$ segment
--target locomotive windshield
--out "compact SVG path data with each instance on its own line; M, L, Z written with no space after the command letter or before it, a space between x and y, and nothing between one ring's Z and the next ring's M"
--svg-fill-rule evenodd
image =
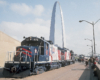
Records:
M45 43L41 40L36 38L27 38L23 41L22 41L21 45L24 46L39 46L39 45L43 46L44 44Z
M24 41L24 43L23 41L21 45L24 46L39 46L40 44L40 42L38 41Z

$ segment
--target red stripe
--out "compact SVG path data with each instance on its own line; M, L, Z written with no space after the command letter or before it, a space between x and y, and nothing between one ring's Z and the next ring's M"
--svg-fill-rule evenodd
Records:
M48 50L46 50L46 55L48 55Z
M28 55L26 56L32 57L32 56L24 52L21 53L26 54Z
M66 61L67 52L65 52L65 59Z
M53 59L52 54L51 56L51 62Z
M17 52L16 57L19 53L21 52ZM19 48L17 51L19 51L21 49Z
M71 52L70 54L70 60L71 58Z
M22 48L24 50L30 53L32 53L32 52L26 49Z
M61 53L59 49L58 52L58 59L61 60Z

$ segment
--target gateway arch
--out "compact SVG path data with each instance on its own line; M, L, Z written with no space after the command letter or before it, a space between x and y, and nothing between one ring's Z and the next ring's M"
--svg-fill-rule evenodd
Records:
M59 2L57 0L54 4L52 13L51 22L50 31L50 35L49 40L53 42L54 45L55 43L55 19L56 7L57 3L58 4L60 9L61 18L62 32L62 47L65 48L66 48L66 41L65 37L66 39L65 32L64 23L62 10Z

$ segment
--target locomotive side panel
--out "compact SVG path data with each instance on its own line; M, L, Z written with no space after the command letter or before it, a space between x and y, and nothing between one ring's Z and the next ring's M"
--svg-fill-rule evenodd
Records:
M64 54L65 59L63 60L67 60L67 50Z
M61 60L61 50L58 49L58 60Z
M61 50L61 61L63 61L65 59L64 50Z
M69 50L67 50L66 60L71 60L71 54Z
M52 45L50 45L50 47L49 58L50 58L49 61L54 61L59 60L58 55L58 48L56 46Z

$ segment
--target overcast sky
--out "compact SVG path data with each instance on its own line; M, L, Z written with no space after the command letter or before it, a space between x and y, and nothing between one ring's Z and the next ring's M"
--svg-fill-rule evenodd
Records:
M45 37L46 40L49 40L50 26L51 17L53 6L55 2L55 0L0 0L0 31L1 31L18 40L21 41L23 40L23 36L29 37L27 36L34 36L41 37L41 36ZM85 22L79 23L79 20L86 20L90 22L94 21L94 22L100 19L100 1L98 0L58 0L61 6L63 13L64 21L65 25L66 41L66 47L73 51L77 54L89 54L91 51L90 47L86 45L91 45L91 42L87 40L83 40L86 38L91 39L93 39L93 35L92 29L93 29L92 25L89 24ZM59 7L57 4L56 15L56 24L55 29L56 27L55 36L55 44L57 44L62 47L61 24L61 20ZM99 53L100 53L100 20L95 26L95 40L97 45L96 46L96 52Z

